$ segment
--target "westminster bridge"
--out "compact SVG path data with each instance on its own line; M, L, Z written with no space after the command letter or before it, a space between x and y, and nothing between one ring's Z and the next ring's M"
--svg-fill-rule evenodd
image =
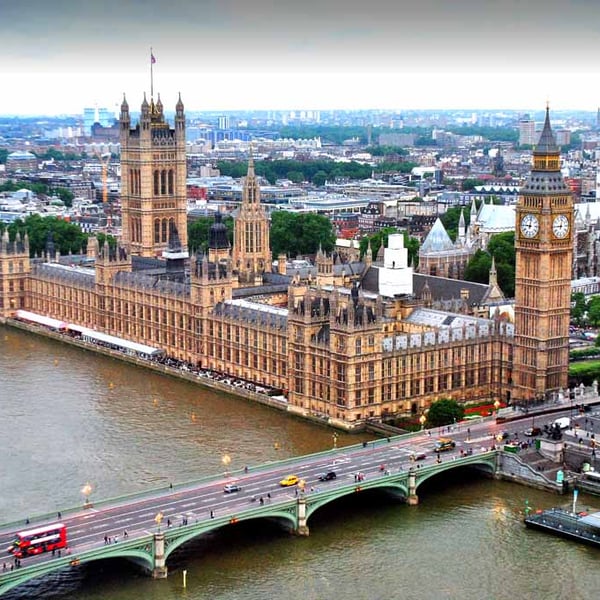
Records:
M173 552L188 542L217 529L256 519L270 519L296 535L308 535L310 517L322 507L341 498L372 490L382 490L409 504L418 504L418 488L428 480L457 469L474 468L487 477L503 476L506 460L515 461L518 457L501 450L495 437L508 426L496 424L494 418L478 421L456 425L449 431L433 430L389 438L309 455L223 473L216 476L114 499L97 501L90 490L82 506L0 525L0 548L7 549L16 532L59 521L67 527L68 549L53 555L49 552L22 559L18 567L10 554L0 558L0 595L30 580L61 570L104 559L123 558L134 562L155 578L167 577L167 561ZM434 451L435 438L442 433L452 437L457 447L439 454ZM280 485L280 481L292 473L298 477L300 483L287 487ZM512 431L524 431L526 422L510 423ZM335 471L336 479L321 481L318 476ZM239 486L238 491L226 493L224 489L228 485Z

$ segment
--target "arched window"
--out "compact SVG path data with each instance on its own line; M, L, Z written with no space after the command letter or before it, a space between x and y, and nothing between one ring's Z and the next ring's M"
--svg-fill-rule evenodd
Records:
M160 221L159 219L155 219L154 224L154 243L160 243Z
M167 219L163 219L162 222L162 243L167 242L167 223L168 225Z
M161 173L161 192L160 190L161 195L166 195L167 191L167 177L166 170L162 170Z

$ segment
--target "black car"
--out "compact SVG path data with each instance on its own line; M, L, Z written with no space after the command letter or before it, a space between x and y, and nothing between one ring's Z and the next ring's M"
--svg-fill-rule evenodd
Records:
M526 436L535 437L533 436L538 436L542 434L542 429L539 427L531 427L527 429L524 432Z
M318 476L319 481L326 481L335 480L337 476L335 471L330 471L326 473L324 473Z

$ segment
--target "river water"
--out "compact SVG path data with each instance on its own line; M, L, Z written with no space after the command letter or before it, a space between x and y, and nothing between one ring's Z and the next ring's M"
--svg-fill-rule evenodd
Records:
M564 504L568 499L508 483L473 477L435 481L419 492L421 503L412 508L381 494L363 494L322 509L309 522L311 536L299 539L263 522L241 524L214 533L187 547L171 560L169 579L155 582L121 561L97 563L14 590L7 598L46 598L82 600L264 599L285 597L289 600L369 599L459 599L597 598L600 551L523 528L522 512L526 499L533 508ZM289 417L271 409L20 331L0 326L0 523L82 504L81 488L88 481L92 487L91 501L188 480L222 471L222 456L229 455L232 469L326 449L332 446L332 430ZM358 443L370 436L339 434L337 446ZM580 498L580 505L600 506L600 498ZM187 569L187 589L182 588L182 570Z

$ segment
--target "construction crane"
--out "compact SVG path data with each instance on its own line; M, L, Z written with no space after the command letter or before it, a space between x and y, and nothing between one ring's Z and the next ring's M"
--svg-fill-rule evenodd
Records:
M102 170L101 172L102 176L102 191L103 209L107 218L107 231L110 231L112 227L112 217L110 208L108 205L108 186L107 182L108 168L111 157L111 153L106 153L100 154L97 150L95 154L101 164Z

